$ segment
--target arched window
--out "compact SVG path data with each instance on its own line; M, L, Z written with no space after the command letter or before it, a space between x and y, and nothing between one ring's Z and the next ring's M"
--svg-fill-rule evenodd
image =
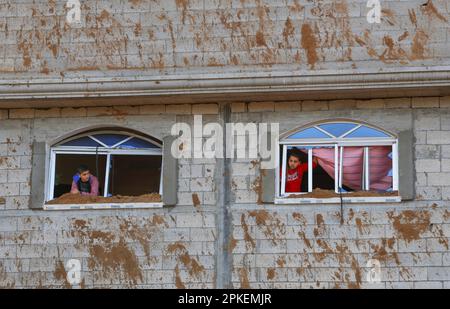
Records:
M340 119L315 123L292 130L280 136L281 166L280 170L277 174L279 181L277 187L278 196L285 197L295 194L304 194L309 197L330 197L337 193L348 193L353 192L353 196L394 195L398 194L398 152L396 136L380 128L371 125L350 120Z
M121 195L126 196L138 196L153 193L161 193L162 142L149 136L146 136L134 131L110 130L106 129L88 131L62 140L51 147L50 170L49 184L46 201L51 200L71 191L75 179L78 174L77 169L82 165L87 166L90 172L98 181L98 195L105 197Z

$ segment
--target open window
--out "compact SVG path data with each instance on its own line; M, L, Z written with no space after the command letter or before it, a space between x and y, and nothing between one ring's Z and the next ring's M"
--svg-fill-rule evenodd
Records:
M145 136L136 132L130 131L104 130L95 130L74 136L59 142L50 148L49 180L46 195L46 205L68 205L101 204L105 206L112 206L120 207L124 204L157 204L161 202L162 188L162 142L149 136ZM77 168L81 165L87 166L90 172L98 181L98 196L69 195L77 174Z
M355 122L347 120L338 120L334 121L321 122L287 132L280 137L280 164L277 172L276 193L278 200L299 199L304 202L313 202L318 199L321 203L325 199L337 201L344 197L348 202L350 198L361 201L400 201L398 190L399 185L398 168L398 144L397 137L381 129L368 124Z

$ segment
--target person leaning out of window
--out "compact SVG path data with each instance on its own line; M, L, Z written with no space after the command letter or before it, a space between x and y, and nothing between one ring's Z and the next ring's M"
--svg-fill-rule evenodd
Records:
M74 194L78 194L90 196L98 196L99 190L99 183L97 177L91 174L89 168L85 165L80 165L77 170L77 174L73 175L73 179L70 193Z

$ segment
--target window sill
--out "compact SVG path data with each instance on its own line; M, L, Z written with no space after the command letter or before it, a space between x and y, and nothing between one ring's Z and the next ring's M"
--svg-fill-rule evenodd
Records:
M106 203L84 204L60 204L44 205L43 208L45 210L84 210L91 209L95 210L100 209L127 209L150 208L163 208L163 202L154 202L152 203Z
M342 200L338 197L331 198L275 198L275 204L336 204L340 204ZM398 203L402 201L400 196L379 196L373 197L343 197L342 199L343 203Z

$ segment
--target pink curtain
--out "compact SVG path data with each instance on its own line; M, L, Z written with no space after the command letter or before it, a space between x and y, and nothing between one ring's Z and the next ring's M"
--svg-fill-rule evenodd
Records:
M348 187L354 190L358 191L362 190L363 166L364 151L364 147L344 147L343 154L343 184Z
M392 159L388 156L392 151L392 146L376 146L369 148L369 163L370 185L370 190L377 190L384 191L392 187L393 180L392 176L388 176L388 174L392 169Z
M392 151L391 146L375 146L369 148L370 190L376 190L385 191L392 187L392 176L388 176L389 171L392 169L392 159L388 156ZM361 190L363 166L364 147L344 147L343 156L343 185L344 185L354 190ZM317 157L319 165L325 170L330 177L334 179L335 175L334 168L335 170L334 156L335 152L335 148L313 148L313 156Z

